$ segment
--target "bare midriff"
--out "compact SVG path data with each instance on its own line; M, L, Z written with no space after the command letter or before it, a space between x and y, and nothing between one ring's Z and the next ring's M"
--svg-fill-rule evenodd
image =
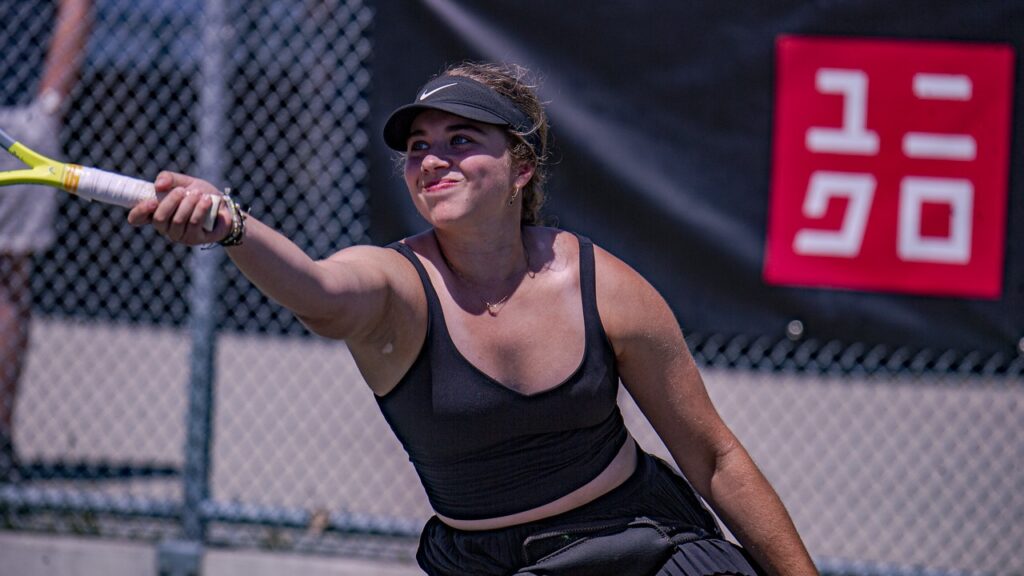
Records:
M623 483L632 475L636 468L637 462L635 441L628 435L626 440L613 460L603 471L585 485L549 503L524 511L499 517L484 519L465 520L453 519L437 513L439 519L453 528L461 530L486 530L502 528L543 519L569 511L588 503L609 492Z

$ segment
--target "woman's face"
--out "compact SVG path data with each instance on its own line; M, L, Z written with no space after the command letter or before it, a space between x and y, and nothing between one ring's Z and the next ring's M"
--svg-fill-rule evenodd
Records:
M524 186L533 170L527 167L525 180L522 169L513 170L508 137L504 129L498 126L474 121L442 111L428 110L418 115L412 124L406 148L405 179L412 198L421 215L433 224L456 220L470 214L499 214L506 217L513 216L507 205L514 186Z

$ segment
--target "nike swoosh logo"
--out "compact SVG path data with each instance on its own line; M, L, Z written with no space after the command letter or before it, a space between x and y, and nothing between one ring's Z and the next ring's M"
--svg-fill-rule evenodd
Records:
M457 85L457 82L452 82L454 83L447 84L428 91L423 93L419 98L420 102L433 94L434 94L440 91L449 87Z

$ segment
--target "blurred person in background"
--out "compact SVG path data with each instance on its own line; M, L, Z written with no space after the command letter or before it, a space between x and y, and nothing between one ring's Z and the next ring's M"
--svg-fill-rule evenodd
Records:
M60 157L59 137L65 102L77 81L91 24L92 0L0 0L0 12L3 16L0 26L0 126L27 146L47 156ZM10 479L17 469L14 441L14 412L19 384L29 344L29 327L31 312L31 278L32 256L47 249L55 240L54 221L57 205L56 190L47 187L23 185L7 188L0 196L0 481ZM3 153L0 157L0 169L7 170L25 167L12 157Z
M281 234L246 214L225 194L214 230L200 226L219 191L209 183L183 174L161 173L154 184L164 198L138 204L127 216L131 225L151 225L170 240L188 245L219 242L239 269L262 291L293 312L315 334L345 341L381 410L415 465L435 514L424 526L416 559L430 576L478 575L705 576L713 574L811 576L818 574L781 500L713 406L671 310L654 288L629 266L580 235L544 225L540 215L547 157L547 118L526 71L518 66L468 63L450 68L423 86L413 102L394 111L384 128L385 143L404 156L404 174L410 197L429 229L386 247L353 246L317 262ZM637 445L626 428L616 401L620 380L646 415L685 477ZM698 495L709 502L744 547L729 543Z

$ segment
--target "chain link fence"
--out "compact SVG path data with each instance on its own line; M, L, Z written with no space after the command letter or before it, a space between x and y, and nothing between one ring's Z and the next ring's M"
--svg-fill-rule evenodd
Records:
M205 543L410 559L417 531L430 512L412 468L378 412L344 345L310 336L287 312L269 302L216 253L173 246L146 229L128 227L122 210L63 196L59 198L56 245L34 258L31 340L14 407L13 436L19 464L0 486L0 509L6 529ZM881 350L856 344L803 342L797 335L781 342L719 335L691 335L690 342L716 404L781 494L815 558L830 574L1024 574L1024 471L1023 362L1020 357L983 358L969 353ZM97 0L81 77L71 96L61 134L62 156L75 161L150 179L162 168L201 174L232 188L255 216L281 230L315 258L349 245L371 242L367 202L368 91L372 6L358 0L215 2L195 0ZM0 20L0 33L14 41L41 22L35 11L17 8ZM629 425L645 448L666 454L628 398L621 398ZM3 60L3 73L23 73L17 61Z

